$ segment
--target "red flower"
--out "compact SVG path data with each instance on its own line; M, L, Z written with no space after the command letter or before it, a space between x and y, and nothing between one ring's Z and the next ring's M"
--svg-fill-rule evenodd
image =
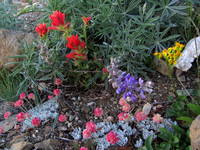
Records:
M111 144L116 144L119 140L119 138L118 138L116 133L112 131L110 131L106 136L107 143L108 142Z
M82 147L78 150L88 150L88 148L84 147Z
M40 125L41 121L39 118L36 117L32 119L32 124L33 126L38 127Z
M24 92L20 94L19 99L23 99L26 98L26 93Z
M11 114L11 112L5 112L4 114L4 118L7 119L8 119Z
M80 54L76 52L72 52L68 54L65 56L65 57L69 59L73 59L78 60L78 59L83 60L87 60L87 58L86 54Z
M129 118L129 114L124 112L120 112L122 113L118 114L118 119L121 121L127 120Z
M25 102L21 99L17 100L14 104L15 107L21 107L24 103Z
M92 121L90 121L86 123L86 129L87 129L91 132L96 132L96 124Z
M59 96L61 92L61 90L59 89L54 89L53 92L55 96Z
M88 25L88 22L93 18L91 17L82 17L82 19L85 25Z
M22 122L26 117L25 118L25 113L21 112L17 114L16 117L17 121Z
M85 42L81 41L80 40L78 35L72 35L71 37L67 37L67 41L68 41L66 45L66 47L67 47L73 50L77 50L84 49L86 45L85 46Z
M102 116L103 114L103 109L101 108L97 108L99 107L95 108L94 113L95 116L98 117Z
M50 15L50 18L52 21L51 25L56 27L60 26L64 26L65 22L65 14L59 11L54 11L53 14Z
M66 115L61 114L60 116L59 114L58 120L61 122L65 122L67 119Z
M62 84L62 80L60 78L56 78L54 82L54 84L58 86Z
M107 68L103 68L102 71L104 73L108 73L108 69Z
M36 26L35 30L39 35L41 37L45 36L48 31L48 29L46 25L47 24L40 24Z
M84 138L90 138L91 136L91 131L87 129L85 129L85 131L84 129L82 133L83 137Z

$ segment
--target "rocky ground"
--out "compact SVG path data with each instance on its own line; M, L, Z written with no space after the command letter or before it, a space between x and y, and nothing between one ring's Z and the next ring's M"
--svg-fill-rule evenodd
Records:
M17 126L15 126L19 124L15 121L15 116L11 117L5 122L1 115L7 111L11 111L13 114L18 111L12 107L9 102L1 102L0 114L2 122L0 122L0 125L2 125L6 128L7 132L1 135L0 144L0 149L5 150L10 148L12 150L34 149L55 150L62 150L78 149L82 144L82 142L73 139L69 133L73 131L77 127L84 128L84 124L88 121L92 120L95 122L109 121L113 122L113 123L117 121L117 115L120 111L120 107L118 104L119 99L112 88L106 89L103 87L97 87L90 90L84 92L79 89L74 88L74 89L64 84L59 88L62 89L62 96L58 98L59 106L58 113L66 114L68 119L65 123L61 123L57 121L57 117L55 120L49 120L44 122L41 127L37 128L30 128L24 132ZM143 105L148 102L153 105L152 112L151 110L150 116L155 113L159 113L164 115L166 109L169 105L168 97L171 96L175 97L178 89L182 90L182 86L179 81L175 78L169 78L162 75L158 73L154 73L149 76L153 76L154 89L153 93L149 95L147 100L140 101L134 104L132 104L133 112L135 112L139 109L142 109ZM182 83L187 89L195 86L195 81L192 82L192 76L188 76ZM93 110L97 107L102 107L104 110L104 115L100 118L96 118L93 114ZM127 147L115 147L110 149L133 149L133 143L129 143ZM84 145L95 146L94 143L90 141L84 142ZM50 82L45 84L49 87L53 87ZM43 97L43 101L47 101L47 95Z

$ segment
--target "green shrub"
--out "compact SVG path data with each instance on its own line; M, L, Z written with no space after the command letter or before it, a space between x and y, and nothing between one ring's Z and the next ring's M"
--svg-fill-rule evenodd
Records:
M19 87L20 87L19 85L22 81L23 78L19 75L15 76L12 76L11 72L5 69L1 69L0 72L0 99L2 100L9 101L13 101L17 100L18 96L19 95L21 91L19 91Z
M194 16L193 18L190 10L194 8L192 1L188 0L181 1L173 0L162 0L158 1L150 0L112 0L97 0L93 1L79 0L48 0L47 8L44 9L46 16L43 17L41 22L47 21L48 16L52 11L59 10L69 15L68 18L73 18L73 21L78 21L81 16L93 16L93 23L89 32L90 49L95 51L96 56L104 60L104 63L108 63L111 56L120 56L122 61L121 66L123 68L129 72L136 74L143 74L151 60L150 57L152 51L161 51L175 41L178 40L185 42L192 36L196 35L196 30L189 35L185 31L189 28L193 30L192 20L196 22ZM77 26L77 32L80 32L80 26ZM189 22L186 26L185 22Z
M152 141L153 141L151 136L146 139L145 144L140 150L191 150L189 135L189 130L181 128L178 126L174 126L173 129L173 131L169 131L165 128L161 128L158 137L159 143L154 142L153 144Z
M177 40L182 42L188 39L185 35L185 30L183 31L183 26L186 30L189 26L192 31L194 26L193 23L198 26L198 21L194 20L199 16L194 17L191 14L191 8L199 9L194 7L193 1L187 0L182 1L174 0L162 0L158 1L150 0L97 0L93 1L79 0L48 0L45 7L42 9L43 15L37 23L46 23L50 26L50 21L49 16L53 11L58 10L68 15L66 20L70 21L74 29L73 34L78 34L82 32L82 21L80 18L83 16L90 16L93 18L91 24L88 29L88 41L87 45L89 61L81 68L76 68L70 63L66 63L64 56L70 51L65 47L66 40L64 40L59 33L55 32L49 33L49 41L43 45L40 43L35 48L38 52L34 52L33 59L27 62L29 67L23 67L23 71L31 73L33 68L35 76L30 75L34 81L43 79L47 77L49 79L57 74L66 78L70 82L87 86L96 84L96 82L101 80L102 73L100 72L104 64L108 64L110 57L121 57L121 68L131 73L145 75L145 70L151 70L147 68L151 62L151 51L160 51L167 47ZM42 55L47 55L44 57L48 57L48 62L45 62ZM196 31L190 34L190 37L195 35ZM41 53L41 47L46 51ZM189 24L188 26L183 23L187 21ZM189 21L188 17L192 18Z

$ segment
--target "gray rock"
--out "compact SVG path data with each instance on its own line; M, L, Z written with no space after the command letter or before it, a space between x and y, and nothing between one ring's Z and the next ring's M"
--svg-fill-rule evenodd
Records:
M3 127L4 132L6 132L10 130L15 126L16 122L16 116L14 115L12 116L11 116L7 119L0 122L0 127Z
M48 139L46 140L45 140L39 143L37 143L34 145L35 149L50 150L60 150L61 144L58 140L52 139Z
M23 141L20 142L12 144L12 145L10 149L11 150L30 150L34 147L33 146L31 143Z
M199 127L200 121L200 115L196 117L196 118L192 123L190 127L190 135L191 145L193 150L200 150L200 125Z
M192 67L192 63L195 59L196 58L200 55L200 36L195 38L194 38L189 41L186 46L182 53L182 54L178 59L176 65L175 64L176 68L177 68L183 71L187 71Z
M28 113L31 117L24 120L22 128L22 131L24 131L29 128L33 128L31 121L34 117L38 117L41 121L45 121L49 119L55 119L57 118L59 114L58 115L58 110L57 110L59 105L56 99L55 98L50 100L49 100L42 104L37 106L34 108L28 111Z
M14 64L10 64L5 66L5 64L9 63L10 62L14 62L19 61L19 58L12 58L8 57L11 56L20 55L21 54L21 50L20 45L21 47L21 41L25 41L29 43L31 43L32 42L34 38L33 34L29 33L25 33L20 31L15 31L3 29L0 29L0 67L4 66L8 68L11 68L15 66Z

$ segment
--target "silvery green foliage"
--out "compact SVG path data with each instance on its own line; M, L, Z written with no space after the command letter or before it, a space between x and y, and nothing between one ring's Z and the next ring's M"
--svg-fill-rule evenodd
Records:
M139 148L143 146L143 140L140 138L139 138L134 145L136 148Z
M170 119L164 119L163 122L159 123L156 123L149 119L149 118L145 120L140 122L137 122L136 127L137 131L141 134L141 138L137 141L136 140L135 147L139 147L140 144L142 147L141 143L142 143L150 136L154 137L153 138L154 140L157 136L157 133L159 133L159 129L162 128L166 128L168 130L173 132L173 128L172 127L173 125L177 125L177 124L174 120L174 122ZM145 140L141 142L142 139Z
M72 131L74 132L71 132L71 136L76 140L80 140L82 136L81 135L82 131L80 127L76 128Z
M97 144L96 150L102 150L106 149L113 144L108 143L106 139L106 134L110 132L111 131L115 132L118 136L119 140L116 144L116 145L123 146L128 142L128 136L132 135L136 133L136 129L135 128L131 128L127 122L120 121L116 123L106 122L100 122L96 124L97 130L97 132L93 133L91 138L95 139L95 140ZM73 132L71 134L73 138L77 140L78 139L80 140L82 136L81 135L81 129L79 128L75 128Z
M28 118L24 120L22 127L22 131L26 131L24 130L35 127L33 126L31 121L34 117L38 117L41 121L47 121L49 119L55 119L57 118L59 114L58 113L58 107L59 105L56 99L57 98L53 98L53 99L46 101L46 102L31 109L27 112L31 117Z
M104 150L108 148L108 147L112 145L106 141L108 140L105 139L105 137L101 137L103 138L98 138L96 139L97 147L96 145L96 150Z
M111 131L115 132L118 136L119 140L116 144L117 145L122 146L126 145L128 141L128 137L135 134L139 135L139 137L134 144L134 146L138 148L142 146L145 140L150 136L151 136L155 139L156 138L160 128L165 128L169 130L169 131L173 131L172 125L177 125L177 123L172 121L171 119L164 119L162 123L156 123L149 119L149 118L143 121L139 122L136 121L133 116L133 118L129 121L131 122L118 121L117 123L105 122L100 122L96 124L97 130L97 132L93 133L92 134L91 138L94 139L97 144L96 150L104 150L108 148L110 146L112 146L112 144L108 143L106 139L106 134L110 132ZM71 134L74 139L79 140L84 140L86 139L81 139L82 135L81 128L79 127L77 128L75 128L73 132ZM129 123L133 123L136 124L136 128L132 128L129 124Z

